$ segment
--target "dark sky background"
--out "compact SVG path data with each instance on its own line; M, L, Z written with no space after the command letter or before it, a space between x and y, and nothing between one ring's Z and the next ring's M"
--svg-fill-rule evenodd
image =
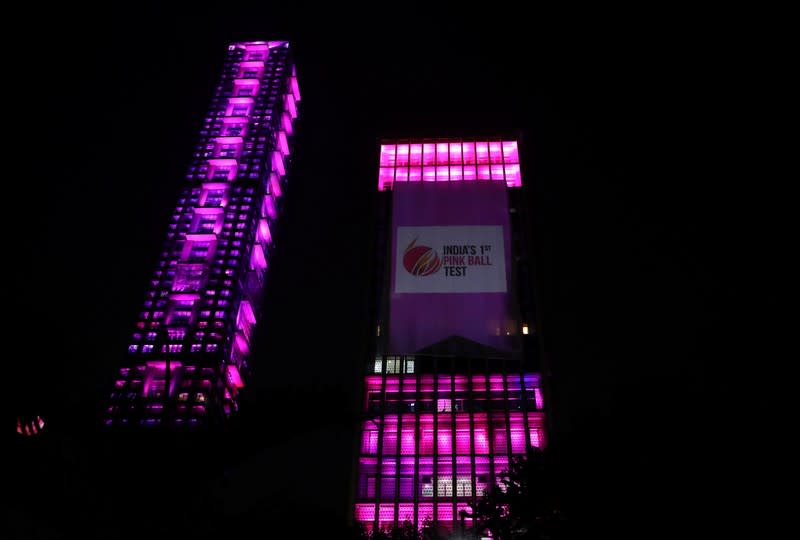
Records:
M484 135L522 130L523 170L533 214L543 317L540 327L553 370L555 428L574 460L569 486L581 518L603 531L656 534L697 522L711 528L729 526L735 488L758 478L739 466L771 430L777 350L770 336L776 326L777 287L769 276L778 247L776 217L767 204L773 186L745 172L756 146L728 144L747 133L745 70L755 65L746 37L729 35L722 20L709 14L543 8L533 4L525 16L508 3L445 8L395 4L373 8L317 7L262 3L251 6L87 8L59 5L44 20L31 5L13 23L31 39L4 39L7 144L5 186L7 190L5 280L5 362L13 366L10 415L42 411L50 421L50 448L33 455L47 495L27 487L14 507L27 532L55 538L69 530L118 530L97 478L104 474L89 457L101 446L88 421L100 408L126 345L230 40L290 39L303 98L293 172L265 299L266 315L260 326L250 430L213 470L213 487L194 508L215 508L206 521L176 520L163 530L185 526L200 536L212 530L245 531L245 524L269 526L275 517L314 512L324 524L344 522L352 453L354 405L364 348L379 137Z

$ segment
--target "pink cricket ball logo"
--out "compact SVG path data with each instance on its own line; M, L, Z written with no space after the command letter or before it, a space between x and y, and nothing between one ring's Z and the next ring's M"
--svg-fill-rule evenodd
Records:
M403 259L403 265L408 272L415 276L427 276L437 272L442 267L442 261L437 252L430 247L426 246L415 246L416 238L407 246L404 252Z

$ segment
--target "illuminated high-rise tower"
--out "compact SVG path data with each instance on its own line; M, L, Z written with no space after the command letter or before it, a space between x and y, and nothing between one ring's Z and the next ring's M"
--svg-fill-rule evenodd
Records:
M427 517L446 527L471 526L466 510L489 486L496 484L514 456L525 455L529 446L542 447L545 443L543 394L541 390L527 215L517 139L499 137L480 139L390 140L380 145L374 347L366 368L354 518L369 528L400 524L407 519L420 527Z
M251 370L251 338L261 314L262 292L270 258L274 250L273 237L280 213L300 93L288 43L284 41L231 43L224 63L222 75L201 130L198 144L166 234L167 238L147 289L145 302L128 345L127 361L117 375L105 419L106 425L193 425L218 422L237 410L237 400Z

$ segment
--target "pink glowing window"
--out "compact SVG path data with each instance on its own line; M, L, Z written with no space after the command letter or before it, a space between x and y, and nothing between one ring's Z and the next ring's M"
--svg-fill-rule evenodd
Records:
M420 414L420 430L419 453L422 454L432 454L434 447L434 434L433 415L429 414Z
M258 93L259 83L258 79L236 79L234 82L233 96L238 97L254 97Z
M435 144L423 144L423 150L422 165L435 165Z
M386 524L392 524L394 520L395 511L394 504L379 504L379 526Z
M539 448L543 448L542 439L542 430L538 428L533 428L529 430L530 445Z
M396 159L396 145L382 145L380 153L380 167L394 167Z
M409 182L417 182L421 181L422 177L422 171L421 167L410 167L409 172Z
M295 100L293 95L291 93L284 95L285 106L291 117L293 119L297 117L297 112Z
M506 164L511 163L519 163L518 149L517 141L504 141L502 144L503 159Z
M272 243L271 231L267 220L263 218L259 220L258 225L256 240L258 242L265 245L268 245Z
M397 144L396 159L396 166L407 166L409 163L409 145L405 144Z
M422 503L418 505L418 522L422 523L426 520L433 520L433 504L426 503Z
M463 180L468 181L472 181L477 179L477 170L475 165L465 165L463 168Z
M417 166L422 164L422 155L423 149L421 144L411 144L410 147L410 165L417 165Z
M448 455L452 454L452 425L448 415L439 415L438 420L439 423L437 429L437 445L438 443L437 452L441 455Z
M355 518L360 521L374 521L375 517L375 504L356 504Z
M542 410L543 408L543 397L540 389L535 387L534 392L534 396L536 408L538 410Z
M489 164L489 151L488 142L476 142L476 160L478 164Z
M250 114L254 105L253 97L233 97L229 98L225 113L225 117L248 117Z
M397 168L395 171L395 182L407 182L409 178L409 172L407 168Z
M267 44L245 44L244 62L260 61L264 61L268 56L269 48Z
M283 130L287 133L290 137L293 133L292 119L288 113L284 112L281 116L281 123Z
M437 521L452 521L453 517L453 507L451 503L438 503L437 506Z
M252 61L248 62L244 62L240 63L237 78L260 79L263 73L264 65L263 61Z
M221 183L204 183L199 198L198 205L201 207L224 207L227 203L227 184Z
M396 415L387 415L384 419L383 446L383 455L397 455L398 432L397 434L398 426L398 420Z
M494 453L508 453L507 434L507 427L504 415L500 414L492 414L492 420L493 440L494 448L493 446Z
M491 165L490 168L491 180L504 180L504 170L503 165Z
M216 180L231 181L235 179L238 171L238 163L236 159L223 158L218 159L212 159L208 160L208 169L207 178L210 180Z
M277 216L277 210L274 199L271 194L266 194L263 199L261 209L261 217L268 217L274 220Z
M467 164L471 165L476 163L475 148L475 143L471 142L466 143L462 143L463 157L464 164L467 165Z
M454 165L460 165L462 162L462 147L461 143L450 143L449 148L449 164Z
M503 158L501 146L501 142L489 142L489 155L490 163L495 164L503 164Z
M243 300L240 304L238 314L237 312L236 324L237 328L242 332L247 339L249 339L251 334L252 328L256 323L255 315L252 307L249 301Z
M448 143L437 143L436 146L436 164L441 165L449 165L449 160Z
M423 181L428 182L432 182L436 180L436 168L432 166L428 166L422 168Z
M477 176L478 180L491 180L490 173L490 169L489 165L477 165Z
M370 420L364 423L362 434L361 454L374 455L377 454L379 430L378 429L378 424Z
M510 165L505 165L505 174L507 183L509 187L518 187L522 185L521 179L520 166L517 164Z
M446 166L440 166L436 167L436 180L439 181L448 181L448 169L450 169Z
M295 100L299 102L301 98L299 90L298 80L296 76L296 71L294 67L293 68L292 76L290 80L291 89L294 96Z
M488 427L487 417L485 413L476 413L474 416L474 429L473 433L474 437L475 453L478 454L488 454L490 450L489 446Z
M396 169L389 167L381 167L379 171L379 191L387 190L391 189L393 180L394 170Z
M470 454L471 432L469 418L467 414L460 413L456 415L456 454Z
M219 158L232 158L237 159L241 154L243 142L242 137L217 137L214 143L214 157Z
M244 383L243 383L237 367L233 365L227 365L226 368L228 382L231 387L236 389L244 387Z
M263 270L267 268L267 261L262 248L260 244L255 244L252 249L250 264L251 269L258 270Z
M283 157L277 150L272 153L272 170L282 176L286 174L286 172Z
M403 415L402 422L400 445L400 451L401 455L411 455L415 454L415 415Z
M285 131L282 130L278 132L278 145L279 149L284 156L288 156L290 152L287 135Z
M401 523L407 521L413 523L414 521L414 505L406 503L404 504L398 504L398 522ZM413 497L413 492L411 496ZM401 497L403 496L401 493Z
M463 178L461 166L451 166L449 170L450 181L459 181Z
M183 245L181 253L181 260L191 260L206 261L212 259L215 250L216 242L216 236L212 234L192 234L186 236L186 240Z
M240 117L226 117L222 119L223 123L221 131L221 135L225 137L242 137L246 135L247 127L248 123L246 118Z
M397 376L386 376L386 393L392 392L393 393L399 392L400 384L400 378Z
M273 196L273 198L277 198L281 197L282 193L280 182L280 177L274 172L270 174L268 186L269 186L269 194Z
M510 437L511 443L511 452L517 454L524 454L526 450L525 432L522 413L516 412L511 412L509 415Z

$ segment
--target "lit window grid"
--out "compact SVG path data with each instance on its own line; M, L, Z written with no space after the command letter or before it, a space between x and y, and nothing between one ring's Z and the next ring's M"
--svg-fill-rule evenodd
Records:
M167 358L173 366L172 378L182 377L181 384L191 389L192 373L208 370L190 365L219 366L220 358L236 371L237 384L228 383L213 401L228 414L236 408L235 393L242 386L239 369L247 370L250 330L255 320L248 321L246 332L230 323L238 304L246 298L259 299L271 246L271 235L262 233L275 225L280 210L279 185L284 181L289 158L289 148L299 93L295 69L289 64L286 42L270 42L272 49L263 61L247 60L252 43L236 44L230 48L224 70L187 177L191 186L183 190L168 229L166 245L150 283L151 287L128 349L131 368L123 368L115 386L105 423L129 423L146 411L139 423L158 425L163 420L152 416L162 413L167 396L144 396L141 388L140 371L145 365L136 363L153 358ZM188 289L202 294L192 309L179 312L180 333L169 327L171 316L168 305L175 295L187 291L175 283L178 270L185 265L199 265L201 269ZM246 98L230 95L240 86L258 88L259 94L247 96L250 117L233 120L242 127L242 134L231 136L221 132L231 119L225 116L230 104ZM191 249L176 249L197 233L209 233L214 240L198 259ZM205 406L189 408L180 404L169 408L173 423L194 422L193 414L205 414ZM262 76L256 85L252 80L242 84L238 73L244 63ZM200 379L201 387L227 374L215 372ZM215 213L213 221L200 214ZM220 168L225 174L215 175L214 168ZM175 341L188 341L185 347ZM258 225L262 234L255 234ZM226 338L235 332L232 341ZM168 396L175 400L175 391ZM147 344L140 343L146 335ZM120 381L126 386L120 391Z
M492 180L505 182L509 188L521 187L522 183L517 140L492 140L466 141L439 140L381 144L378 178L378 191L392 190L395 182L427 182Z
M495 483L514 455L524 455L528 445L544 447L544 423L538 373L464 375L368 375L365 380L365 409L367 418L362 425L358 470L356 518L369 527L401 522L406 518L420 526L426 512L435 513L435 519L449 527L461 509L481 495L482 490Z

